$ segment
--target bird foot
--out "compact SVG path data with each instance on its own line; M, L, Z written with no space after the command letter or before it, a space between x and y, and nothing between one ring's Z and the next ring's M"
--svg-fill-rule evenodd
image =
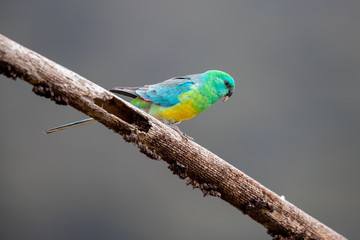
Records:
M176 131L182 136L184 140L189 141L189 140L193 141L195 139L186 134L181 131L177 126L172 124L168 124L168 126L169 126Z

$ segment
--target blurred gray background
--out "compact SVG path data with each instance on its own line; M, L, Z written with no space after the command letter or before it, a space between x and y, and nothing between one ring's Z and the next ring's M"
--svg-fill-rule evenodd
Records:
M74 71L105 88L110 88L116 85L137 86L159 82L175 76L198 73L211 69L220 69L232 75L236 81L236 92L226 103L219 102L202 114L180 125L182 131L194 137L195 141L226 160L311 215L348 238L359 238L358 227L359 205L360 133L360 5L359 1L168 1L162 0L132 1L30 1L2 0L0 11L0 33ZM222 200L212 197L203 198L200 190L194 190L169 171L165 163L150 160L116 134L97 123L45 136L42 130L87 117L72 108L57 105L32 93L30 85L20 80L14 81L0 76L1 137L0 154L0 239L245 239L272 239L266 233L266 229Z

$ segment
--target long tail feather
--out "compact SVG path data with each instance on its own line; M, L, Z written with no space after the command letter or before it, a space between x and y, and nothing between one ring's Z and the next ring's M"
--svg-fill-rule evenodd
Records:
M134 91L138 89L138 87L123 87L117 86L119 87L115 87L109 90L111 92L119 94L130 97L134 98L138 97L138 94Z
M92 118L87 118L89 119L86 119L78 121L63 125L50 129L46 130L45 133L47 134L62 130L73 127L87 124L91 123L96 122L96 120Z

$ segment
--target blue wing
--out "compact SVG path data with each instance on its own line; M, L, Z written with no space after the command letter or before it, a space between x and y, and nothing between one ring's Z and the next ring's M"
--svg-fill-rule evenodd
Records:
M192 86L194 86L195 82L199 75L191 75L189 76L179 77L173 78L157 84L144 86L137 89L135 91L137 95L145 100L150 101L165 107L174 105L180 102L178 99L181 95L190 90Z

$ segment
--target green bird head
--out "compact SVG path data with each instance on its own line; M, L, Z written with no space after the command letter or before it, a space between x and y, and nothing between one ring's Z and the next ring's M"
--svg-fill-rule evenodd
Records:
M210 70L204 73L204 77L207 81L209 83L213 86L214 92L215 90L218 96L218 97L223 99L223 101L225 101L232 95L235 88L235 82L233 78L228 74L224 72L217 70Z

